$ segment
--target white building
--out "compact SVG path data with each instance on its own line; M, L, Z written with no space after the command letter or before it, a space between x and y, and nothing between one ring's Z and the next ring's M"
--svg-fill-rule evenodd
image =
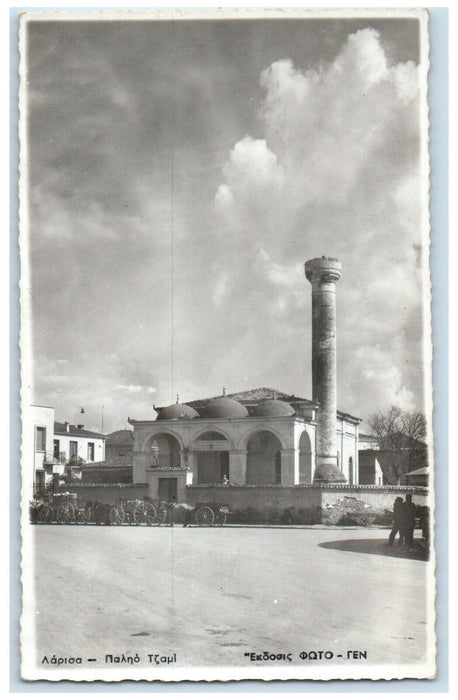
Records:
M62 477L71 470L73 475L80 476L79 468L84 462L102 461L105 457L105 438L102 434L86 430L83 425L55 422L55 408L36 405L30 405L23 408L23 435L22 448L23 486L28 500L38 491L42 491L55 475Z
M83 463L103 461L105 458L105 435L85 429L83 424L73 425L67 422L54 422L54 428L53 449L54 457L59 460L63 459L66 464L73 467L81 466Z
M23 472L25 477L23 481L25 489L35 492L43 488L48 478L53 472L53 449L54 427L54 407L32 405L26 407L23 412L23 424L29 426L29 430L23 430L22 454Z

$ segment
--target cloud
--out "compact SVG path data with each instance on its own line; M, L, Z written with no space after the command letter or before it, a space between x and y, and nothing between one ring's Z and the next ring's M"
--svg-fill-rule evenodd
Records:
M345 391L340 404L359 415L367 407L398 402L407 408L421 401L421 371L415 374L411 368L422 364L421 283L418 262L418 248L424 239L419 164L419 68L411 61L390 66L378 32L369 27L350 35L333 61L301 69L288 59L277 60L261 72L260 83L266 94L260 111L264 132L260 138L245 135L231 150L214 202L222 215L220 233L253 256L252 282L270 293L265 313L280 316L279 338L289 323L297 325L302 309L310 304L301 262L309 258L333 254L343 261L343 278L338 284L339 379ZM241 289L248 289L241 279Z
M387 154L397 172L402 165L398 153L390 151L386 154L387 144L392 149L407 137L413 140L417 127L417 115L409 110L418 90L418 71L412 62L389 68L377 31L368 28L351 35L332 64L303 71L295 68L290 60L278 60L262 72L260 82L266 93L261 113L267 132L267 139L255 139L247 135L234 146L223 172L225 182L219 192L228 190L237 198L240 208L248 200L258 197L274 197L271 204L276 205L279 191L285 205L297 209L309 203L345 204L356 187L364 187L364 176L373 168L371 183L383 172L387 176ZM406 134L404 127L409 116L414 117ZM376 158L382 158L381 167L377 168ZM266 214L272 208L267 199Z
M136 393L145 391L150 394L158 390L153 387L149 386L133 385L132 384L128 385L119 384L115 386L115 389L124 391L130 393Z
M34 349L33 401L56 406L56 417L75 422L73 412L83 405L94 428L100 430L101 405L104 409L104 429L115 429L130 416L142 419L155 415L151 404L168 405L178 392L184 401L221 392L267 385L310 397L311 293L302 268L304 260L326 254L341 258L344 272L337 286L339 407L364 417L393 396L422 407L422 315L421 310L422 204L420 200L418 66L408 59L417 55L416 23L375 21L381 33L370 27L346 36L348 22L286 24L241 23L192 27L154 23L33 23L29 68L30 150L29 167Z

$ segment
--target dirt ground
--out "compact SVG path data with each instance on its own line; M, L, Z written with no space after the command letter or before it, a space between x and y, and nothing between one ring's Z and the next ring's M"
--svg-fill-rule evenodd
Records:
M142 663L167 663L159 660L174 657L173 666L263 666L267 661L255 657L260 654L291 654L291 664L330 664L330 660L309 659L310 652L328 651L342 664L423 664L431 634L431 615L428 611L426 577L431 564L411 553L387 547L388 530L374 528L278 527L168 528L42 525L34 527L35 553L37 664L45 657L82 657L83 667L107 667L106 657L138 656ZM355 659L353 652L364 653Z

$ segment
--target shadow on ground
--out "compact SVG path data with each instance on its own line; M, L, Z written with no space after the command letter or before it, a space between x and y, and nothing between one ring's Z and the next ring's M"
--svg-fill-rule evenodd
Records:
M429 553L419 541L415 541L413 549L397 545L389 546L386 539L352 539L350 540L341 540L321 543L317 546L324 548L358 553L369 554L426 561L429 560Z

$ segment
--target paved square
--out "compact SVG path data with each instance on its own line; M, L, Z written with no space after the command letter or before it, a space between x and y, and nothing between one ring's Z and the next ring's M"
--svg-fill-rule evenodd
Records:
M361 651L367 654L358 664L422 664L428 643L427 576L429 562L396 556L386 547L387 529L296 527L167 528L84 526L36 526L33 531L36 547L36 625L38 665L43 656L78 657L93 658L92 667L105 667L105 655L138 654L176 655L178 666L252 666L264 663L251 661L247 653L292 653L293 662L303 666L329 662L300 660L300 652L330 651L347 663L347 651Z

